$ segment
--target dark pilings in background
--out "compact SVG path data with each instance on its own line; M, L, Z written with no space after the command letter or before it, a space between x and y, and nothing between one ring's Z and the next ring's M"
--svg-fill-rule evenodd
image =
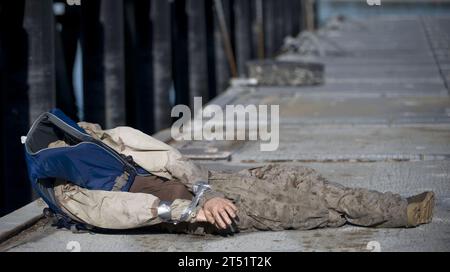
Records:
M171 24L172 34L172 79L175 93L171 93L171 103L189 105L190 101L189 80L189 67L188 22L188 16L186 10L187 1L184 0L171 1L171 18L172 26Z
M234 7L235 29L236 59L239 77L245 77L247 73L246 68L246 62L252 58L252 28L251 0L238 0L234 2Z
M104 55L103 64L104 69L105 107L105 127L110 128L125 125L126 121L125 100L125 81L124 30L124 5L122 0L103 0L101 4L101 12L100 19L103 26L104 39L103 48Z
M229 84L229 80L231 77L231 73L230 64L227 59L227 55L225 46L225 42L221 28L216 4L215 4L213 0L213 10L212 10L214 17L214 34L215 56L215 63L216 93L219 94L225 91ZM231 29L231 10L232 8L230 0L218 0L222 1L223 13L230 37L232 32ZM205 99L203 102L206 103Z
M53 12L53 0L47 0L37 1L27 0L25 7L25 20L24 24L28 33L29 41L29 71L28 82L29 86L30 120L35 120L41 113L49 110L55 106L55 50L55 24Z
M301 4L301 0L291 0L292 10L291 8L292 14L292 35L296 36L297 35L299 34L302 29L302 23L301 8L302 10Z
M275 12L277 0L263 0L264 24L264 28L265 50L265 58L269 58L273 57L277 47L276 40L276 23Z
M104 127L109 128L125 124L126 119L125 108L125 85L124 32L123 0L111 0L105 1L91 0L82 2L82 33L81 38L83 51L84 111L84 119L93 122L98 123Z
M306 10L305 7L313 7L307 4L308 0L300 1L302 0L263 0L264 40L266 58L270 58L275 57L282 45L286 36L295 36L302 30L304 22L308 21L305 17L304 11ZM314 20L314 15L308 15L309 21ZM257 4L259 0L256 1Z
M214 29L215 25L214 20L215 22L215 17L213 13L213 0L205 0L205 8L206 30L206 38L207 46L206 44L207 55L208 77L208 98L217 96L216 85L216 68L215 49L216 51L215 42L215 34Z
M152 43L152 29L150 19L150 1L143 1L125 0L125 21L126 71L126 98L127 120L127 125L134 127L148 134L153 133L153 104Z
M90 0L88 1L83 1L81 7L81 40L83 55L83 89L84 119L90 122L97 123L104 127L106 125L105 112L105 95L104 72L103 62L104 58L103 54L104 42L103 28L100 22L101 0Z
M55 33L55 64L56 86L56 106L63 111L71 118L78 121L77 112L74 91L72 83L71 78L72 73L69 74L66 63L64 49L60 31L57 30Z
M281 47L284 36L284 15L285 17L284 10L284 0L276 0L275 3L275 7L274 11L275 15L275 35L274 33L275 39L275 46L274 55L272 56L277 56L275 55L279 53L280 46Z
M64 13L56 16L57 25L56 38L56 83L56 106L65 112L66 115L75 120L79 120L79 114L76 101L75 90L73 78L74 68L75 61L79 47L80 30L81 26L80 18L81 14L81 6L72 5L74 6L65 5Z
M188 45L189 87L190 95L189 102L192 107L193 97L203 97L204 101L207 101L209 97L208 90L208 79L207 44L206 19L205 0L186 0L186 10L188 18Z
M254 19L253 26L252 30L253 30L254 43L253 45L255 49L256 47L256 54L258 59L264 59L265 55L265 43L264 20L264 0L254 0L253 6L254 10Z
M0 82L1 106L0 167L0 217L26 204L30 201L31 194L30 185L28 180L24 158L23 146L20 142L20 136L25 135L29 127L28 95L27 90L28 65L29 49L27 38L31 33L27 34L23 27L25 4L25 0L18 0L14 1L0 1Z
M283 22L284 28L283 35L282 39L287 36L291 36L293 31L293 16L292 11L294 7L293 2L293 0L283 0L283 14L284 18Z
M154 103L155 132L169 127L171 123L171 119L170 115L171 111L170 96L170 92L173 84L172 77L171 34L171 13L169 0L159 0L155 1L151 1L151 14L153 30L153 55Z
M316 10L316 4L314 0L305 0L303 1L302 2L302 17L304 26L304 30L305 29L309 31L313 31L315 29L317 21Z

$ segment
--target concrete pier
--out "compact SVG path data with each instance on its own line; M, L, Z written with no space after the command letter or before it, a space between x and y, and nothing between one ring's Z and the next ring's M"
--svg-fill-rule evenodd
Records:
M375 229L347 226L337 229L324 229L305 231L262 232L236 235L228 238L213 236L202 237L185 235L125 232L114 235L94 234L74 234L69 231L55 229L42 219L18 234L0 244L0 251L66 251L67 242L78 241L82 251L370 251L369 243L378 243L381 251L450 251L450 101L448 83L450 72L450 57L448 50L450 43L450 30L441 26L450 25L450 17L407 17L370 19L362 21L344 21L337 31L327 37L344 51L344 55L312 57L314 61L325 64L325 84L305 87L285 86L233 86L211 102L223 107L227 104L280 104L280 148L274 152L259 152L259 141L210 141L170 142L187 156L212 169L238 169L271 162L279 162L310 166L322 173L327 179L347 186L364 187L382 191L393 191L405 196L431 190L436 193L437 199L433 223L410 229ZM37 203L35 209L28 207L26 213L19 211L15 214L0 219L0 232L8 229L9 220L28 219L42 209ZM306 58L294 53L286 53L277 58L283 61L300 61Z

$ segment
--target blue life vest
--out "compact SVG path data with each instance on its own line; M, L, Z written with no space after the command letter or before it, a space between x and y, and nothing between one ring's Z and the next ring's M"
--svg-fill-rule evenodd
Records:
M55 180L62 180L90 190L119 191L128 191L137 175L151 175L135 163L131 157L127 157L117 152L102 142L92 137L59 109L55 109L41 115L33 124L26 137L23 141L25 146L25 154L29 178L33 187L39 195L48 205L52 212L68 217L60 208L55 198L53 188ZM63 147L49 148L49 144L61 140L70 145ZM128 176L127 181L122 178Z

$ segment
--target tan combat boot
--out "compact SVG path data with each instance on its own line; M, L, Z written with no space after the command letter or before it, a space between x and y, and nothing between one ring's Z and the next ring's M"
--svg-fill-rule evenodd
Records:
M408 205L407 206L407 227L414 227L422 224L426 224L431 222L433 216L434 202L434 192L425 192L420 194L407 198Z

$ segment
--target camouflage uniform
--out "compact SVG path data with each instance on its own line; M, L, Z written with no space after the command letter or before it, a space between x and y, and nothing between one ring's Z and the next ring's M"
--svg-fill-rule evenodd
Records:
M218 191L224 193L226 197L234 201L239 209L237 225L240 231L265 230L301 229L309 229L325 227L339 227L348 222L355 225L371 227L404 227L407 223L406 211L408 202L400 196L389 192L385 193L357 188L348 188L341 185L329 182L321 176L314 170L310 168L277 164L270 164L262 167L243 170L237 173L227 173L211 172L209 179L211 185Z

